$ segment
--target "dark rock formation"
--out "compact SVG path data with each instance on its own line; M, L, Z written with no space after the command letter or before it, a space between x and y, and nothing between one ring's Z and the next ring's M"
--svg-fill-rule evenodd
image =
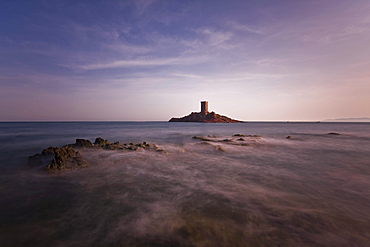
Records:
M74 148L88 148L93 147L93 145L89 140L83 139L76 139L76 142L77 143L68 145Z
M291 136L287 136L286 139L293 139L293 137Z
M51 163L44 169L51 171L58 170L62 170L73 169L81 167L87 167L88 165L86 161L81 157L80 153L75 151L74 149L69 146L63 146L65 147L55 149L55 152L54 157Z
M94 145L99 146L103 146L111 144L108 140L104 140L103 138L99 137L95 139Z
M43 166L45 170L51 171L60 170L65 170L88 166L87 162L81 157L79 152L75 151L71 146L65 146L61 148L54 147L50 147L43 150L41 154L39 153L29 157L28 162L30 166Z
M55 150L59 148L56 147L50 147L46 149L43 149L42 151L42 155L47 155L45 156L49 155L53 155L55 154Z
M28 164L33 167L44 167L45 170L50 171L65 170L79 168L88 166L88 164L81 156L79 152L74 150L74 148L82 150L88 149L93 150L129 150L136 151L142 149L160 152L160 153L164 153L164 150L160 149L154 144L149 144L145 142L136 144L132 143L128 144L122 144L118 142L110 143L109 141L99 137L96 138L94 143L91 143L91 141L84 139L76 139L76 143L67 145L61 148L55 147L50 147L46 149L42 150L42 152L29 157Z

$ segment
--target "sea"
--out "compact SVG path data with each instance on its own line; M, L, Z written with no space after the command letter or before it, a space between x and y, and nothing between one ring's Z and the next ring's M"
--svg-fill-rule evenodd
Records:
M370 246L370 123L349 123L259 122L206 124L200 123L137 122L0 122L0 246L193 246L197 247L216 246L281 246L288 247L321 246L325 247ZM93 142L98 137L114 142L156 144L163 152L152 150L80 150L82 157L89 163L89 167L50 173L39 167L30 167L27 158L51 146L61 147L75 142L77 138L87 139Z

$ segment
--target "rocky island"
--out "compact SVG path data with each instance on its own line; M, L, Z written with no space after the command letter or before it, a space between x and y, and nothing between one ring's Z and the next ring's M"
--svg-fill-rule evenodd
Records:
M186 116L179 118L174 118L174 117L169 120L169 122L195 122L214 123L239 123L244 121L241 121L237 120L221 115L217 114L214 112L209 112L208 109L208 101L202 101L201 104L201 112L193 112L190 114Z

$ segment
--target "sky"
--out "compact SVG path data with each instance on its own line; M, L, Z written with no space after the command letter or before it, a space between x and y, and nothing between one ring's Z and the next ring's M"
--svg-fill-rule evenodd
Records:
M62 0L58 1L38 0L0 0L0 121L166 121L172 117L180 117L195 111L200 111L200 101L207 100L211 111L237 119L248 121L314 121L339 118L370 117L370 0L311 0L307 1L287 0L176 0L88 1Z

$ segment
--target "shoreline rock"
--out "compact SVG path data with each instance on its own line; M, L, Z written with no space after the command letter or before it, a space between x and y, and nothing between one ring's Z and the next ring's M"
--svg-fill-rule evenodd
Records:
M100 137L95 139L94 143L88 140L84 139L76 139L76 143L66 145L61 148L55 147L50 147L42 150L42 152L29 157L28 160L28 164L32 167L43 167L44 170L51 172L64 170L68 170L85 167L88 167L89 165L82 157L79 151L74 150L74 148L79 149L104 150L122 150L137 151L141 149L150 150L162 153L166 152L164 150L160 149L154 144L149 144L145 142L141 143L136 143L122 144L118 142L112 143Z
M68 170L83 167L87 167L88 163L83 159L78 151L76 151L70 146L66 145L61 148L55 147L50 147L46 149L42 150L41 154L38 153L28 158L28 164L32 167L36 167L43 166L43 169L47 171Z

